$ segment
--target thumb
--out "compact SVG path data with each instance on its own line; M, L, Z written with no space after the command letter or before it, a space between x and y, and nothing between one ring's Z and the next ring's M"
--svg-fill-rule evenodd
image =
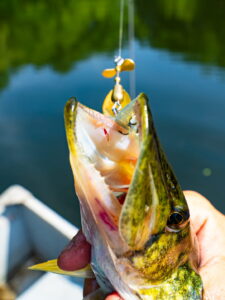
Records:
M67 271L73 271L81 269L85 267L91 260L91 246L86 240L81 230L80 230L77 234L71 241L67 247L62 251L58 258L57 263L60 269Z
M225 216L221 213L203 196L196 192L190 191L186 191L184 192L190 211L190 219L193 230L197 237L200 248L201 266L203 266L209 261L216 257L220 257L224 256L225 250L225 234L224 236L225 228Z

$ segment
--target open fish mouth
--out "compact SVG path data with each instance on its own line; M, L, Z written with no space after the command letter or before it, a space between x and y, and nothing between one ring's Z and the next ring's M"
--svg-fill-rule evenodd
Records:
M81 211L87 220L90 217L116 254L121 254L131 250L138 250L142 248L152 235L165 228L170 208L168 185L163 169L161 152L155 132L150 111L147 104L147 97L142 93L127 106L113 119L86 107L79 103L73 98L68 101L65 108L65 118L66 130L70 154L70 159L75 181L75 186L81 205Z
M147 98L144 94L140 94L137 98L124 107L114 118L109 117L82 105L73 98L68 101L65 107L65 125L76 192L80 202L82 228L86 238L92 245L91 267L76 271L70 275L92 277L94 273L104 295L116 289L123 298L132 300L143 299L201 299L202 284L201 279L195 271L197 264L197 256L194 251L189 222L189 210L181 188L161 148L154 126ZM36 266L32 269L46 270L64 274L57 266L55 260Z

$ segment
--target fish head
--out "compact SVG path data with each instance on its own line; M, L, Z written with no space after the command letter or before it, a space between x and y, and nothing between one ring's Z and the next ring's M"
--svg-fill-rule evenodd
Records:
M153 122L147 98L144 94L141 94L129 104L114 118L109 117L82 105L73 98L68 101L65 107L65 120L67 137L70 154L70 161L74 177L76 193L79 197L83 231L87 239L92 245L92 266L100 285L106 292L114 288L126 299L158 299L150 295L162 296L165 290L169 293L173 292L174 286L170 280L179 279L176 289L183 290L182 285L192 291L193 280L188 283L184 284L185 278L195 273L197 258L194 254L189 219L189 210L183 193L160 145Z

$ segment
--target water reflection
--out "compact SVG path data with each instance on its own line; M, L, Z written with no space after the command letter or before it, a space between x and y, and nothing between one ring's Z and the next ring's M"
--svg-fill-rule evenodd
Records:
M213 1L211 0L154 0L152 1L140 0L136 2L140 26L137 26L138 33L138 37L145 42L149 42L151 46L168 50L172 52L183 54L182 58L188 61L192 60L209 65L225 66L225 45L224 41L225 31L225 2L220 0Z
M111 51L115 48L118 37L117 27L119 14L117 13L119 5L116 1L111 1L109 6L107 1L101 0L91 1L93 0L65 0L67 1L54 0L46 1L42 0L36 1L33 0L13 1L4 0L0 2L0 67L1 79L0 84L3 88L8 83L10 71L14 70L21 66L28 64L32 64L38 67L48 65L57 71L66 72L72 67L74 63L89 56L100 52Z
M9 81L11 72L26 64L32 64L38 67L48 65L60 72L67 72L75 63L96 53L107 52L112 52L117 48L119 15L119 1L91 0L69 0L63 1L59 0L37 1L31 0L15 1L1 0L0 6L0 87L5 87ZM219 0L215 1L209 0L135 0L135 6L136 38L141 41L157 48L162 48L173 52L182 54L182 58L186 60L193 60L210 65L225 66L225 45L224 41L225 31L225 2ZM127 18L125 14L125 33L127 26Z

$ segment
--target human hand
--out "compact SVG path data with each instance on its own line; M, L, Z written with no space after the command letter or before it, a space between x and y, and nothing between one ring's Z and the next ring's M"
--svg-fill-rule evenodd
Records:
M225 216L216 209L212 205L208 200L197 192L189 191L184 192L190 211L190 219L194 235L196 234L199 246L200 256L199 272L203 281L204 293L204 300L220 300L225 299Z
M184 192L190 211L190 220L193 232L196 236L199 244L200 259L199 272L203 281L204 291L204 300L221 300L225 298L225 216L213 207L208 200L197 192L189 191ZM60 255L58 259L58 264L61 269L70 271L79 269L84 267L91 261L91 246L86 240L82 232L80 230L67 247ZM84 296L99 288L95 279L86 279L84 286ZM105 300L121 300L122 298L115 292L107 296Z

